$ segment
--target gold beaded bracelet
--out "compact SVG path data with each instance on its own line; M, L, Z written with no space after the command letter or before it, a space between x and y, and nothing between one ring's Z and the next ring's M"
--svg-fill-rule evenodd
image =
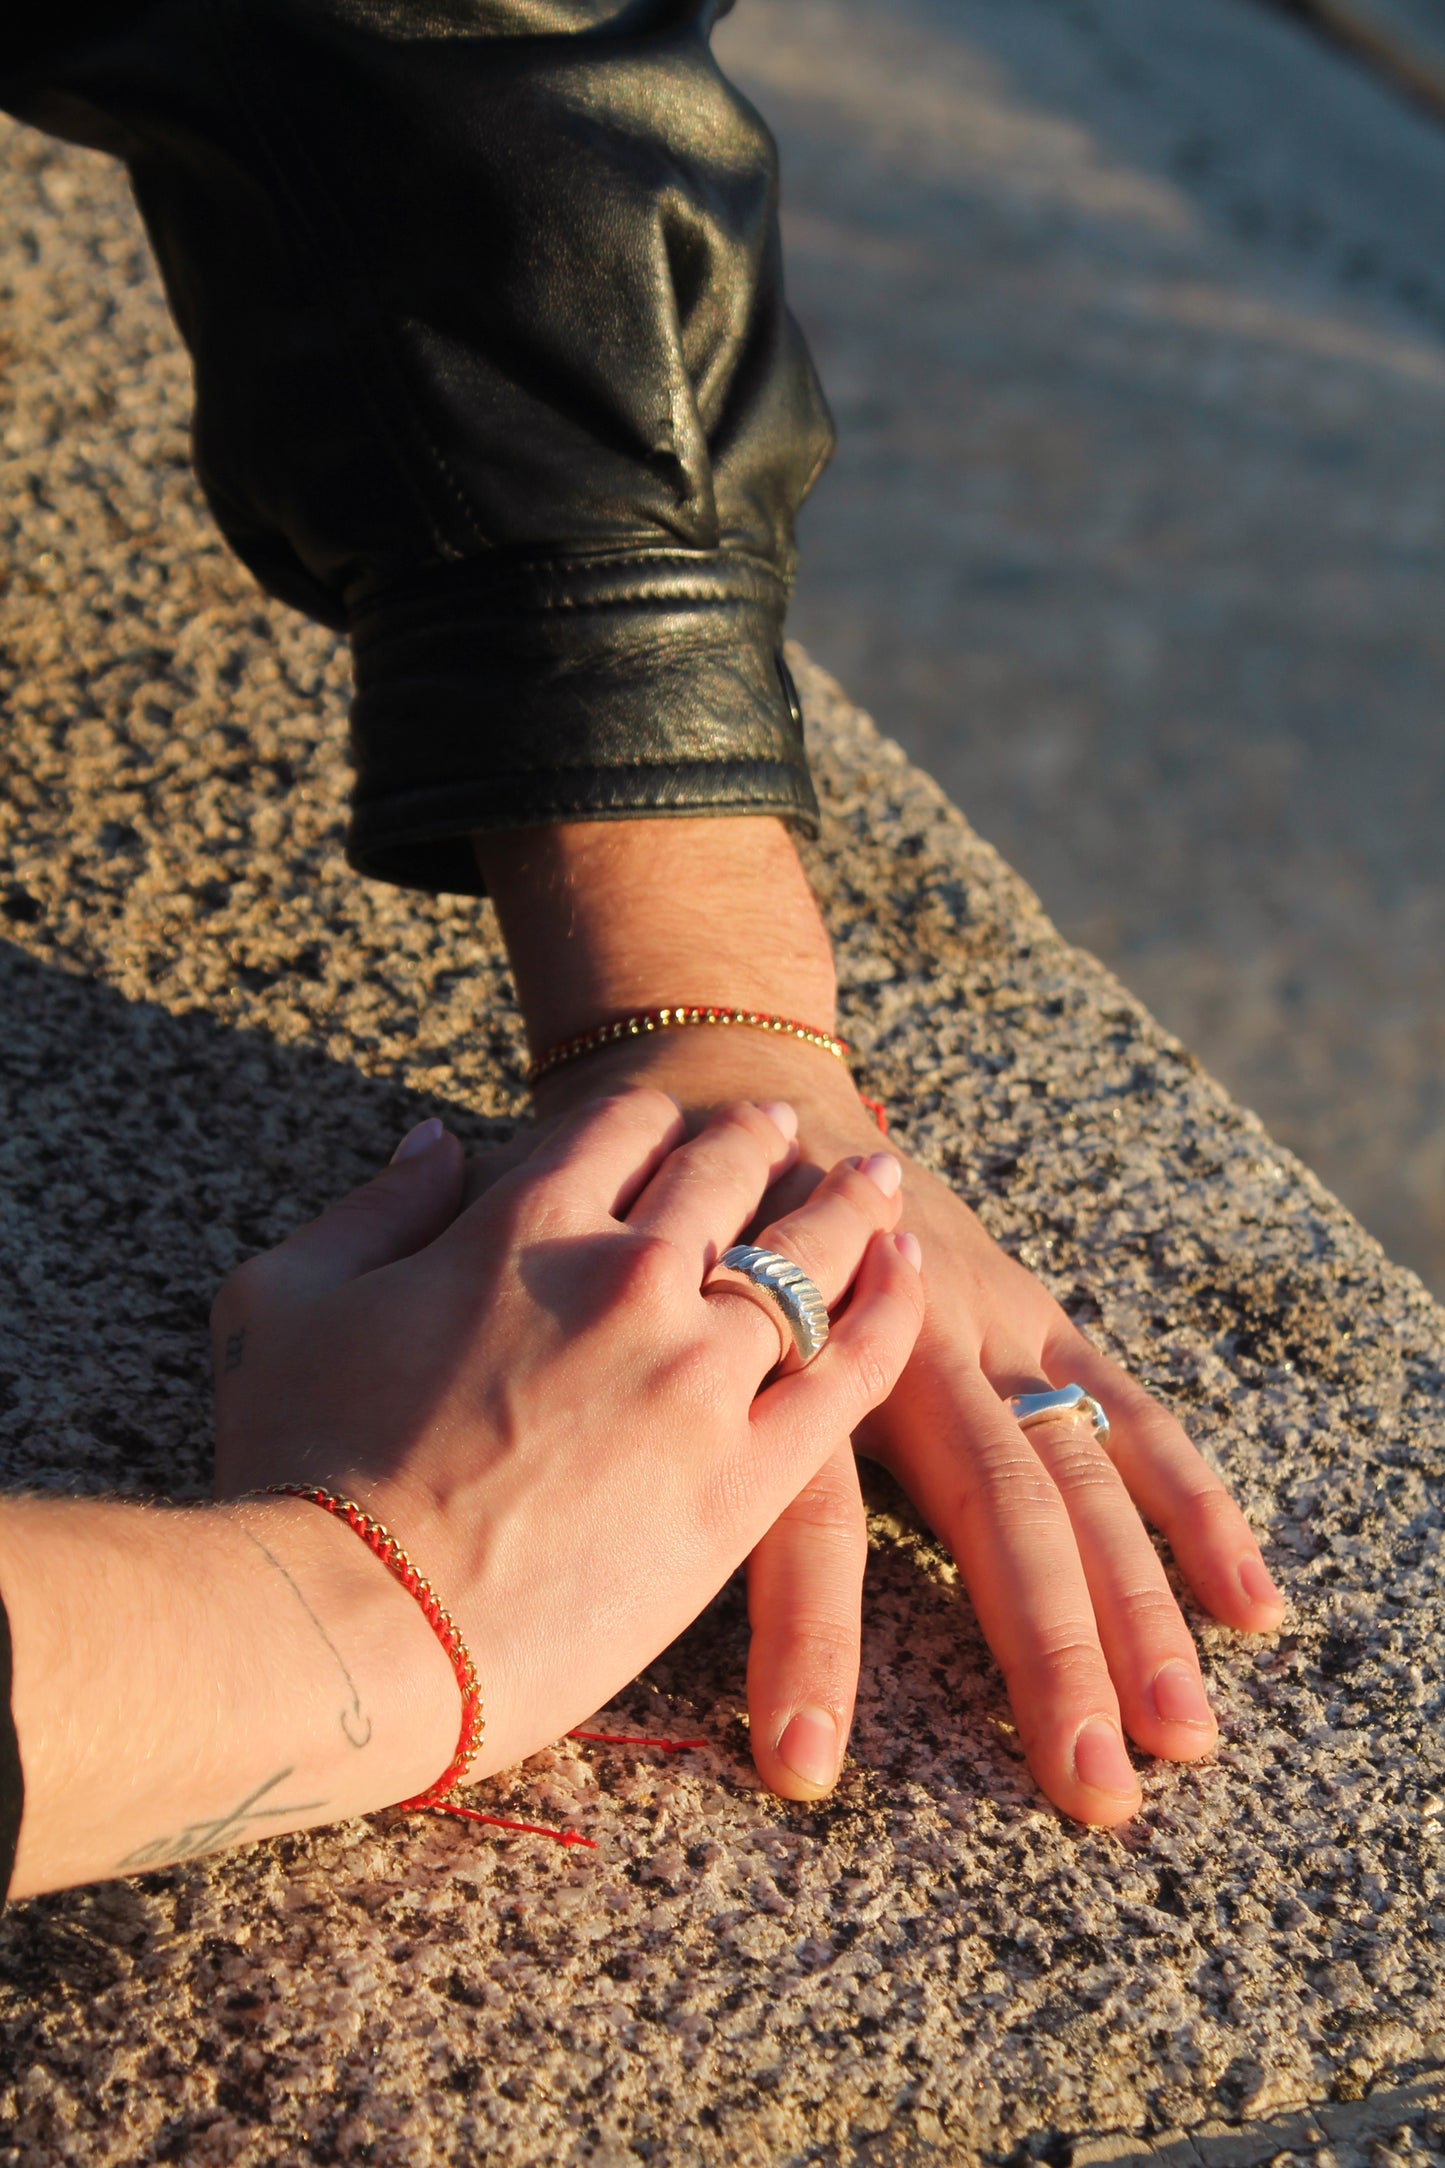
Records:
M636 1012L611 1021L552 1047L531 1064L525 1076L529 1088L555 1069L590 1052L627 1039L669 1029L692 1026L738 1026L790 1036L817 1047L846 1063L849 1051L847 1043L833 1033L790 1018L750 1010L714 1005L692 1005L684 1004Z
M789 1036L822 1050L847 1065L850 1050L847 1043L834 1033L794 1019L752 1010L712 1004L683 1004L633 1012L553 1046L531 1063L524 1079L531 1089L547 1074L595 1050L660 1031L692 1026L742 1027ZM859 1101L874 1117L881 1133L887 1134L887 1114L881 1102L870 1098L859 1089Z

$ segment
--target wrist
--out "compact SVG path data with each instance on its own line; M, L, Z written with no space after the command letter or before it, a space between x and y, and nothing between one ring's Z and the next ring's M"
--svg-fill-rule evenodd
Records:
M423 1619L407 1620L409 1599L346 1530L329 1530L322 1515L275 1500L224 1508L152 1508L111 1502L14 1500L0 1508L0 1571L14 1643L13 1707L26 1787L13 1890L18 1896L154 1866L380 1807L423 1787L445 1766L457 1733L456 1687Z
M476 851L497 908L534 1054L623 1014L673 1003L718 1003L792 1016L826 1031L833 1025L837 991L830 943L793 841L779 820L722 817L585 823L478 837Z
M292 1684L282 1689L286 1720L316 1761L328 1767L337 1815L372 1811L420 1793L446 1767L455 1746L459 1721L458 1689L450 1661L416 1599L345 1521L303 1498L266 1496L237 1499L227 1511L235 1530L248 1547L259 1601L267 1603L278 1653L284 1648ZM386 1525L413 1560L411 1516L388 1519L390 1498L374 1503L368 1495L364 1506Z
M848 1064L820 1048L786 1036L743 1027L699 1025L632 1038L587 1053L538 1079L533 1095L539 1120L546 1121L604 1094L632 1084L646 1083L677 1098L692 1126L715 1109L743 1100L786 1100L800 1113L800 1148L819 1164L856 1149L875 1149L879 1141L876 1119L862 1104Z

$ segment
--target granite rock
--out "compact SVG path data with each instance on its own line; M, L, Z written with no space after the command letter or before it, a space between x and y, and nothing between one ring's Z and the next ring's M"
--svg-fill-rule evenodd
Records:
M986 2159L1445 2160L1445 1986L1442 1512L1445 1314L1102 968L1057 937L1030 891L800 651L795 655L827 816L814 870L840 947L847 1027L905 1142L972 1199L994 1232L1178 1410L1253 1514L1292 1606L1279 1637L1251 1645L1197 1620L1224 1743L1207 1766L1149 1769L1138 1821L1113 1835L1063 1824L1029 1782L999 1685L951 1566L896 1492L875 1483L863 1685L851 1758L835 1799L803 1810L757 1789L744 1732L744 1604L733 1589L608 1712L623 1729L705 1736L705 1749L674 1761L565 1742L481 1790L480 1803L586 1829L595 1854L387 1815L162 1873L14 1906L0 1924L0 2161L13 2168L135 2163L612 2164L940 2164ZM62 1490L200 1493L209 1463L205 1310L225 1269L373 1168L412 1119L439 1111L479 1143L521 1118L521 1041L490 907L364 885L342 862L344 658L330 638L260 599L210 528L186 466L187 377L115 169L8 129L0 204L11 344L4 436L6 783L0 817L3 1344L0 1379L6 1481Z

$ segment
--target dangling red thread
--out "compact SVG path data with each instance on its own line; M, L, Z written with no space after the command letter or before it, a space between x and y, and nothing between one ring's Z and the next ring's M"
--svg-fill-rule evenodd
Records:
M515 1833L533 1834L545 1837L565 1847L597 1848L596 1842L572 1830L559 1831L540 1825L534 1825L489 1814L442 1800L430 1803L430 1810ZM676 1741L627 1735L616 1735L574 1730L567 1737L588 1742L650 1748L669 1753L700 1749L709 1743L704 1739Z
M533 1834L547 1838L564 1847L597 1848L596 1842L572 1830L558 1830L495 1816L452 1803L438 1801L431 1804L430 1811L499 1828L509 1832Z
M703 1738L677 1741L628 1735L614 1735L573 1729L567 1736L581 1741L656 1749L665 1753L673 1753L701 1749L709 1743Z
M860 1091L859 1095L860 1101L864 1108L874 1115L880 1132L887 1136L888 1128L885 1108L882 1102L871 1099Z

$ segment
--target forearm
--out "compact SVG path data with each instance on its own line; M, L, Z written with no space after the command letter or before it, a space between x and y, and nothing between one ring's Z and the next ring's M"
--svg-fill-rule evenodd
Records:
M445 1658L416 1606L349 1532L300 1501L256 1501L233 1507L151 1508L108 1502L13 1500L0 1504L0 1578L14 1642L13 1706L25 1780L25 1805L11 1894L23 1895L155 1866L376 1808L421 1790L445 1764L456 1737L457 1693Z

